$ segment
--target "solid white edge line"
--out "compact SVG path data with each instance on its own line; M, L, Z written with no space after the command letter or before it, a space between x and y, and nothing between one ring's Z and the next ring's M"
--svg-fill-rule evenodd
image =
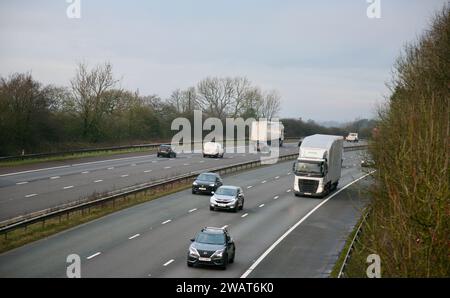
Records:
M46 168L33 170L23 171L11 173L3 174L0 175L0 177L12 176L13 175L24 174L29 173L42 171L47 170L58 169L70 167L69 165L65 165L67 166L62 166Z
M16 185L23 185L29 183L28 181L25 181L21 182L17 182Z
M174 263L174 259L172 259L163 264L163 266L166 266L172 263L173 261Z
M361 180L374 172L374 171L368 173L357 179L349 183L331 195L326 199L320 203L310 211L302 218L288 230L269 247L254 263L250 266L248 270L243 273L240 278L246 278L265 258L275 247L295 229L312 214L318 209L332 198L351 185Z
M92 255L87 257L86 259L88 259L88 260L93 258L101 254L101 252L98 252Z

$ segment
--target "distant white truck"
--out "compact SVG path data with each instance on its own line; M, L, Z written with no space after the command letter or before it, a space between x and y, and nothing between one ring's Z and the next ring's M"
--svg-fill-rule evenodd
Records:
M215 142L205 142L203 148L203 157L218 157L223 158L224 154L224 149L222 145L222 144Z
M304 138L299 150L299 156L292 167L295 174L294 187L294 192L296 196L313 196L322 197L336 189L341 175L343 152L343 136L323 135L316 134Z
M351 142L359 142L359 140L358 133L349 133L347 137L346 136L346 141Z
M278 143L280 147L283 146L284 140L284 125L279 121L270 121L263 120L252 122L250 134L250 141L258 152L262 151L269 150L271 145Z

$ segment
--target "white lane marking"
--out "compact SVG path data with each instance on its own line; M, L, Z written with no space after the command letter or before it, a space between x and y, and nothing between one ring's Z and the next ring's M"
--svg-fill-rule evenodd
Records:
M259 208L261 208L265 206L265 204L261 204L260 206L259 204Z
M287 175L291 175L291 172L288 172Z
M286 191L287 193L291 192L291 189L289 189Z
M85 171L81 172L81 174L86 174L90 172L88 171Z
M128 174L121 175L122 178L130 176L128 175L130 174Z
M140 236L140 234L136 234L132 236L127 239L131 240L135 238Z
M15 184L17 185L21 185L29 183L28 181L22 181L24 182L19 182Z
M174 259L172 259L163 264L163 266L167 266L173 262L174 262Z
M276 200L280 197L278 196L276 196L272 199Z
M61 176L59 176L54 176L49 178L52 180L61 178L59 177Z
M0 177L2 177L14 175L29 173L42 171L47 170L58 169L70 167L69 165L65 165L67 166L62 166L46 168L33 170L25 171L15 172L13 173L1 174Z
M279 179L281 177L277 176L276 175L275 179Z
M223 225L225 226L221 227L221 229L225 229L229 226L227 225Z
M134 163L132 164L130 165L132 166L136 166L136 164Z
M153 170L145 170L144 173L148 173L152 171Z
M264 180L261 182L263 184L267 182L268 181Z
M170 169L171 167L170 166L166 166L166 167L163 168L165 169Z
M168 223L172 221L170 218L169 220L167 220L161 223L163 225Z
M157 163L157 161L155 160L153 161L151 162L153 163Z
M98 183L104 181L100 179L101 180L95 180L94 183Z
M37 196L37 195L38 194L35 193L31 194L25 195L25 199L26 198Z
M190 166L189 165L188 163L186 163L182 165L186 166Z
M253 187L254 186L248 186L247 189L249 189Z
M247 213L243 214L241 217L243 218L247 216L249 214Z
M64 189L69 189L74 187L72 184L71 186L66 186L62 188Z
M194 208L190 210L189 209L188 213L191 213L197 210L197 208Z
M106 169L110 170L114 169L114 167L109 167Z
M204 163L203 159L202 161L199 161L199 163Z
M101 252L98 252L92 255L87 257L88 260L93 258L101 254Z
M329 197L317 205L309 212L295 224L289 229L279 238L260 256L240 278L245 278L257 267L259 263L261 263L274 248L285 238L303 222L312 214L318 209L332 198L351 185L357 182L366 177L374 172L374 171L368 173L357 179L349 183L329 196Z

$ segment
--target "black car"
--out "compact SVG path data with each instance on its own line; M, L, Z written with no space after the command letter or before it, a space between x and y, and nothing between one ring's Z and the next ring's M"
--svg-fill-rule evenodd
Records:
M200 193L206 193L211 194L216 191L218 187L219 187L224 184L223 183L221 178L218 174L214 173L212 173L206 172L208 173L203 173L199 175L193 183L192 186L192 192L193 194Z
M173 149L171 145L160 145L157 152L157 157L164 156L162 157L176 158L176 153Z
M219 266L223 269L226 269L227 265L234 262L235 256L235 245L233 240L226 229L210 227L204 228L197 234L195 238L191 239L191 244L189 247L187 258L187 266L191 267L195 265L208 265Z

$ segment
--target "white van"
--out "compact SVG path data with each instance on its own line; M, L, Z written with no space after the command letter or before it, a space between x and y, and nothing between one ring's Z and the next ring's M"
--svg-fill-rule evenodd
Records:
M203 157L218 157L223 158L224 154L224 149L222 145L222 144L215 142L205 142L203 148Z

